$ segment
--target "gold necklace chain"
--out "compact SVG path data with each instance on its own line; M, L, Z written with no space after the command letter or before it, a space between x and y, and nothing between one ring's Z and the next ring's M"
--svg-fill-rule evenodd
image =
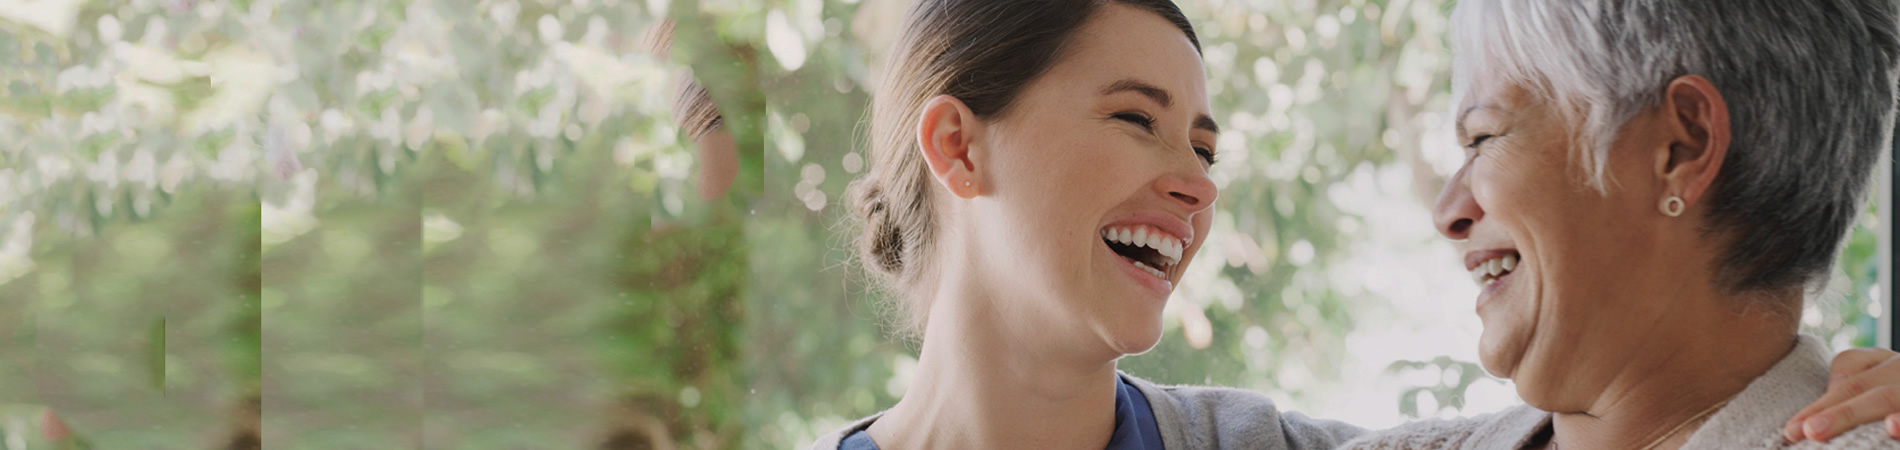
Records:
M1687 420L1679 424L1653 442L1652 442L1641 450L1653 450L1664 442L1669 438L1690 424L1718 410L1727 404L1730 400L1724 400L1704 410ZM1553 435L1551 446L1551 450L1560 450Z
M1679 424L1664 435L1641 450L1651 450L1660 445L1669 438L1684 428L1700 419L1713 413L1727 404L1730 400L1724 400L1706 409L1687 420Z

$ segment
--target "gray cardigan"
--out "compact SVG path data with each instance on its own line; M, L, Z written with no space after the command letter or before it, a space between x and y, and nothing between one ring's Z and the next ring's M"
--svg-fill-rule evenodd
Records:
M1699 428L1682 449L1900 449L1900 443L1887 435L1881 422L1862 425L1824 444L1808 441L1792 446L1782 444L1781 428L1787 419L1822 395L1827 383L1831 353L1813 336L1801 336L1793 350L1767 372L1754 381ZM1348 449L1438 449L1517 450L1549 425L1551 415L1525 404L1501 412L1468 418L1411 422L1392 429L1370 432L1343 446Z
M1353 449L1518 449L1549 424L1550 414L1524 404L1501 412L1468 418L1419 421L1371 433L1345 423L1310 418L1295 412L1280 413L1271 400L1259 393L1231 388L1162 386L1122 374L1150 400L1165 446L1170 449L1326 449L1341 445ZM1780 426L1795 413L1824 394L1831 354L1815 337L1801 336L1791 352L1714 415L1693 435L1684 449L1900 449L1900 442L1889 437L1880 421L1860 426L1824 444L1808 441L1791 447L1781 444ZM860 420L839 431L823 437L811 446L812 450L836 450L841 439L871 425L882 413Z
M1149 400L1165 447L1169 449L1282 449L1286 450L1331 449L1363 433L1363 429L1343 422L1314 419L1295 412L1281 413L1272 401L1263 394L1242 389L1187 386L1160 386L1130 375L1121 374ZM880 413L860 420L838 431L822 437L811 446L810 450L836 450L843 438L868 427L880 417Z

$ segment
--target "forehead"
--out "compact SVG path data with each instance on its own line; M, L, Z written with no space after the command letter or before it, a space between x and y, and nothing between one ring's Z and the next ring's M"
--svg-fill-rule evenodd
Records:
M1155 13L1112 2L1098 11L1070 37L1064 56L1050 70L1045 78L1057 83L1068 84L1093 91L1115 81L1128 78L1136 78L1170 91L1182 103L1194 109L1206 109L1206 80L1200 56L1185 33Z
M1544 106L1545 93L1532 84L1539 82L1506 75L1503 69L1495 69L1481 63L1474 66L1462 90L1462 98L1456 99L1459 103L1458 110L1462 111L1476 106L1480 106L1488 109L1506 109L1515 110L1525 108Z

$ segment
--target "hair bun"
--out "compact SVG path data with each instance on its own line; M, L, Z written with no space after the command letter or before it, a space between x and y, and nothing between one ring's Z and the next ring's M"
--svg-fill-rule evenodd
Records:
M854 184L851 189L853 193L853 208L864 221L863 238L860 243L862 257L871 264L865 265L887 279L897 278L903 268L903 231L897 220L890 213L890 208L881 186L869 177Z

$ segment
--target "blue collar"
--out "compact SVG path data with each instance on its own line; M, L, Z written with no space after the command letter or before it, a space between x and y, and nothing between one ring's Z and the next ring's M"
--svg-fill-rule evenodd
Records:
M1104 450L1160 450L1164 448L1153 411L1145 395L1125 378L1118 375L1116 398L1116 423L1110 441ZM859 430L840 442L840 450L880 450L865 430Z
M1159 450L1164 448L1153 411L1145 395L1123 377L1118 376L1116 403L1116 425L1110 441L1105 450Z

